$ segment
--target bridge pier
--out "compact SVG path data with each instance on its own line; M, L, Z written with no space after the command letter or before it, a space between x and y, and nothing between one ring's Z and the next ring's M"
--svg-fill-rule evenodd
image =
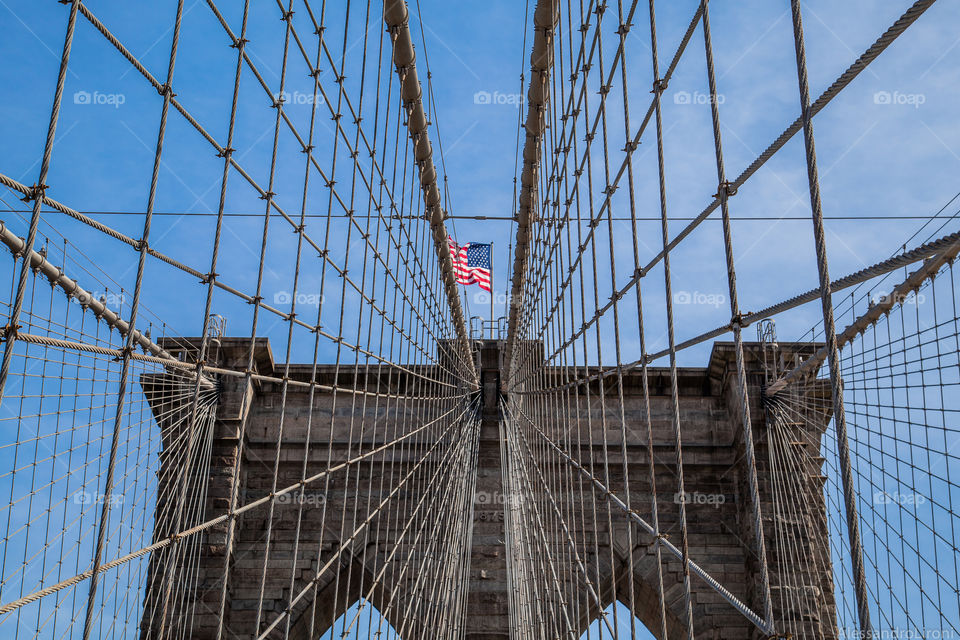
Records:
M200 545L176 555L158 552L152 559L141 637L150 638L179 634L202 640L216 637L224 565L230 566L223 625L231 638L254 638L285 609L293 594L312 584L317 594L299 600L289 614L291 639L314 640L357 600L366 596L406 640L437 637L426 623L437 603L413 602L405 592L405 577L387 572L375 580L398 539L398 522L378 523L361 538L342 544L344 532L350 530L358 499L375 498L410 467L411 458L394 458L385 476L384 457L375 456L338 473L350 473L350 492L337 474L292 499L276 500L264 578L268 507L255 508L238 517L229 559L226 522L200 534ZM679 502L686 501L691 558L753 610L762 611L743 454L731 343L716 343L706 368L680 368L678 382L687 495L676 494L669 369L650 368L649 377L658 504L662 532L677 543ZM355 403L346 394L317 393L313 400L310 448L306 446L309 396L305 387L290 386L281 408L279 382L224 377L212 432L202 517L207 520L227 513L237 463L240 505L270 494L282 410L284 428L279 457L278 487L298 483L305 465L309 476L351 456L360 445L350 416L391 434L409 423L402 407ZM769 450L771 413L762 401L763 359L759 345L748 345L747 362L762 508L772 583L775 620L792 620L828 639L836 637L835 610L818 453L820 433L810 433L794 481L803 497L787 504L775 500L773 476L783 472ZM501 342L477 341L480 369L480 431L464 638L468 640L509 640L511 624L504 510L511 500L503 486L504 418L501 412ZM625 424L621 424L607 385L605 433L602 427L597 383L577 389L581 397L592 393L591 429L581 434L582 465L600 469L605 461L600 443L607 438L611 491L624 496L628 485L634 510L647 518L651 499L642 385L639 371L624 375ZM597 585L601 608L581 597L567 612L584 629L615 599L626 603L629 586L626 518L613 509L611 531L604 516L577 533L582 557ZM707 584L693 577L694 626L697 638L757 639L761 634ZM661 623L652 539L634 524L634 613L657 636ZM687 637L680 561L665 554L663 568L669 639ZM404 387L397 373L380 375L325 365L317 369L317 382L391 391ZM245 370L250 340L223 338L219 344L218 367ZM160 608L161 577L173 567L195 580L184 596ZM284 365L275 364L268 341L259 339L255 346L255 373L282 378ZM816 345L780 344L782 358L808 354ZM559 409L546 435L557 438L569 428ZM290 379L309 380L310 365L290 365ZM157 531L166 532L169 511L158 506ZM162 345L172 353L188 350L198 340ZM799 563L796 554L825 558L826 564ZM628 481L622 472L621 439L626 439ZM317 572L344 546L332 568L316 580ZM396 495L401 507L418 496L406 491ZM574 512L588 507L567 496ZM246 429L241 453L240 424L246 419ZM370 487L358 498L353 487ZM285 624L269 637L283 637ZM163 381L141 380L145 388ZM368 429L365 443L375 442ZM570 591L584 587L568 582ZM392 562L402 564L402 551Z
M503 435L501 426L500 391L500 344L493 340L478 341L481 376L482 425L480 434L477 481L474 502L472 547L467 615L467 640L508 640L510 636L508 586L504 522L504 511L508 497L504 490L501 469Z

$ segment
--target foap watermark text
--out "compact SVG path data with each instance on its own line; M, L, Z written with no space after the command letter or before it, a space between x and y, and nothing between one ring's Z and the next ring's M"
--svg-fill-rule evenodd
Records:
M673 303L676 305L697 305L710 306L717 308L726 303L727 299L724 294L716 293L707 293L696 291L678 291L673 294Z
M506 93L498 91L491 92L482 90L474 93L473 98L474 104L481 105L503 105L512 106L518 109L522 104L522 93Z
M295 297L294 294L288 291L283 290L275 293L273 297L274 304L286 305L295 302L297 306L318 307L324 302L324 296L317 293L310 293L298 292Z
M715 100L711 94L698 91L691 92L685 91L677 91L673 96L674 103L680 105L699 105L710 104ZM725 96L722 94L716 94L715 99L717 105L725 103Z
M721 505L726 503L726 496L723 494L712 494L696 492L689 492L685 493L676 493L674 496L674 504L702 505L708 505L717 508Z
M873 96L874 103L878 105L902 105L911 106L917 109L926 102L926 96L922 93L908 93L897 91L876 91Z
M110 106L117 108L125 104L126 100L125 94L119 93L108 93L97 91L90 92L85 90L81 90L74 93L73 99L74 104L81 105Z

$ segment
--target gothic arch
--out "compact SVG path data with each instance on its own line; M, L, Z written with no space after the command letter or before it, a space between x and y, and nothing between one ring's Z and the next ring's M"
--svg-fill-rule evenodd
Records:
M368 638L373 637L397 640L401 640L397 630L371 601L362 599L354 602L323 633L317 636L317 640L347 640L351 638Z
M657 637L643 621L638 614L635 618L635 624L631 625L630 619L635 617L626 604L618 600L614 603L608 605L604 610L610 624L617 632L618 637L629 637L633 626L637 633L632 636L632 640L655 640ZM600 619L599 612L596 617L580 635L581 640L587 640L589 630L589 640L613 640L607 627ZM618 623L614 626L614 613Z
M390 589L381 583L371 591L370 587L375 581L374 576L356 560L342 567L338 575L331 575L330 579L319 585L316 598L307 598L313 602L312 611L309 606L295 614L290 634L291 640L325 640L331 637L331 630L335 630L345 620L349 626L361 602L365 603L362 607L372 609L373 619L378 621L382 618L384 627L399 628L390 620L398 614L396 602L393 607L388 606L390 593ZM360 617L366 619L368 615L364 614ZM332 637L340 638L335 632ZM359 621L353 625L355 630Z

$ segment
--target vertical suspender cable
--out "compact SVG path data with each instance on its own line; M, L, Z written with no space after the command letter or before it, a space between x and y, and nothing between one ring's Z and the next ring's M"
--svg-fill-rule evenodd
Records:
M31 267L31 262L28 258L33 250L40 219L40 212L47 187L45 183L50 165L64 88L79 6L82 0L75 0L71 5L58 75L38 181L32 188L28 197L33 201L32 214L24 250L25 258L21 267L15 296L8 323L3 332L5 344L3 356L0 362L0 403L2 403L4 386L10 369L20 314L22 310L28 277Z
M709 15L709 5L707 0L702 1L702 19L710 98L711 113L718 179L718 195L720 202L724 248L727 270L731 315L731 324L734 333L737 389L741 413L741 426L743 430L743 440L752 522L754 530L754 544L760 579L760 594L766 633L773 634L773 618L768 567L757 475L753 433L742 337L742 322L737 293L735 265L728 199L731 193L726 179L719 114L719 105Z
M409 24L409 12L404 0L384 0L384 20L391 33L393 41L393 59L401 84L401 94L408 120L407 124L415 151L415 160L418 165L425 206L425 214L430 222L435 250L439 261L446 294L459 344L459 358L469 360L469 340L453 267L440 192L437 183L437 173L433 160L433 154L428 132L428 124L422 101L422 92L416 69L414 49Z
M548 83L553 64L554 31L559 20L559 0L538 0L534 15L535 38L531 59L531 74L528 92L528 111L525 125L526 137L523 152L523 165L512 276L508 330L504 360L504 370L510 375L510 367L518 338L517 334L530 247L530 233L535 217L536 179L538 171L541 138L546 126L546 108Z
M799 0L791 0L795 45L809 188L814 230L825 340L827 344L835 426L844 499L854 585L862 637L874 637L870 615L857 507L857 493L854 483L844 406L842 382L840 375L840 361L838 349L826 248L809 90L803 30Z

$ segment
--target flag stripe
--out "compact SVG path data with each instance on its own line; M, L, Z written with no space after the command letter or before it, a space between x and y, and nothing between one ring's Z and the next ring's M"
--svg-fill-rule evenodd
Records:
M451 238L449 238L449 245L456 281L463 285L476 284L486 291L491 291L490 253L490 245L479 243L470 243L460 246Z

